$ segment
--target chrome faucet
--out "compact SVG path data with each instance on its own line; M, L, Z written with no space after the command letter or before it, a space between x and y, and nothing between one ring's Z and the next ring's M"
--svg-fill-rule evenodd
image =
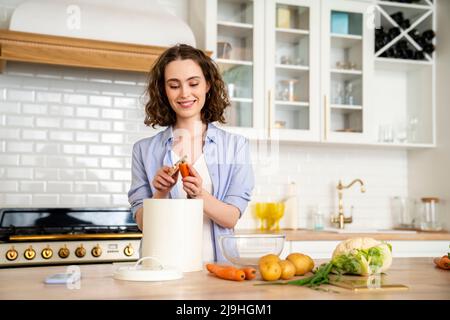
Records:
M352 223L352 216L348 217L345 217L344 213L343 200L342 201L343 195L343 189L347 189L351 187L354 183L359 182L361 185L361 192L364 193L365 191L365 187L363 181L360 179L354 179L349 185L345 186L343 185L341 180L339 180L339 182L337 186L338 194L338 216L332 217L331 218L331 223L336 223L339 225L339 229L344 229L344 225L347 223Z

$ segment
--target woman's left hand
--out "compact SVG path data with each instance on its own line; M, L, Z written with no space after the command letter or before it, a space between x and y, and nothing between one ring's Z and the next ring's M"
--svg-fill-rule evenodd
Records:
M184 192L185 191L186 192L189 198L199 198L202 196L203 192L202 183L203 183L202 179L197 171L195 170L191 164L188 164L189 172L190 170L190 175L185 177L182 179Z

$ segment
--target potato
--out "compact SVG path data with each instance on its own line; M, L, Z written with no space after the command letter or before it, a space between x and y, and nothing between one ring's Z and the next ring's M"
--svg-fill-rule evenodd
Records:
M280 266L282 271L281 274L281 279L286 280L293 278L296 272L296 270L295 266L291 261L287 260L281 260L279 263Z
M259 264L259 270L263 280L268 281L272 281L280 279L281 273L282 275L282 270L280 265L279 263L274 261L269 261L271 262L263 262Z
M314 262L313 261L309 256L299 253L292 253L287 256L286 260L287 260L291 261L294 265L296 270L295 275L303 275L313 270L314 266Z
M261 263L274 262L279 262L280 260L280 259L277 255L273 254L268 254L264 256L263 256L260 258L258 263L261 264Z

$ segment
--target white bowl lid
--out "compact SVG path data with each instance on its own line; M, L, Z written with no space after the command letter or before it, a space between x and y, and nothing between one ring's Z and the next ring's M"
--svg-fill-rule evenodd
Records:
M116 269L113 275L114 279L120 280L133 281L164 281L180 279L183 277L183 273L176 268L164 266L162 264L157 258L151 257L143 257L134 264L121 264L121 266ZM149 259L157 261L160 265L157 267L149 267L140 265L141 262Z

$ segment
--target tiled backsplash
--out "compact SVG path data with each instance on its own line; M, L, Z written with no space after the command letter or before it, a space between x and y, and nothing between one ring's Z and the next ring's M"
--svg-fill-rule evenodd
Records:
M117 206L128 206L127 193L130 183L131 149L134 142L155 132L143 125L142 98L147 79L144 74L15 63L8 63L6 70L0 77L0 152L0 199L1 207L87 206L92 207ZM405 196L407 192L407 160L406 151L371 148L332 146L309 146L289 144L280 144L278 172L268 175L255 164L257 192L277 183L296 181L299 198L299 223L301 227L309 227L308 215L312 206L320 204L325 213L336 212L337 199L336 184L340 178L345 184L356 178L361 178L367 186L367 193L361 194L357 186L344 191L344 203L347 209L350 205L354 206L354 221L351 227L387 228L391 226L390 197L396 195ZM255 226L256 222L248 209L237 227L246 228ZM253 152L252 157L256 162L259 156Z

